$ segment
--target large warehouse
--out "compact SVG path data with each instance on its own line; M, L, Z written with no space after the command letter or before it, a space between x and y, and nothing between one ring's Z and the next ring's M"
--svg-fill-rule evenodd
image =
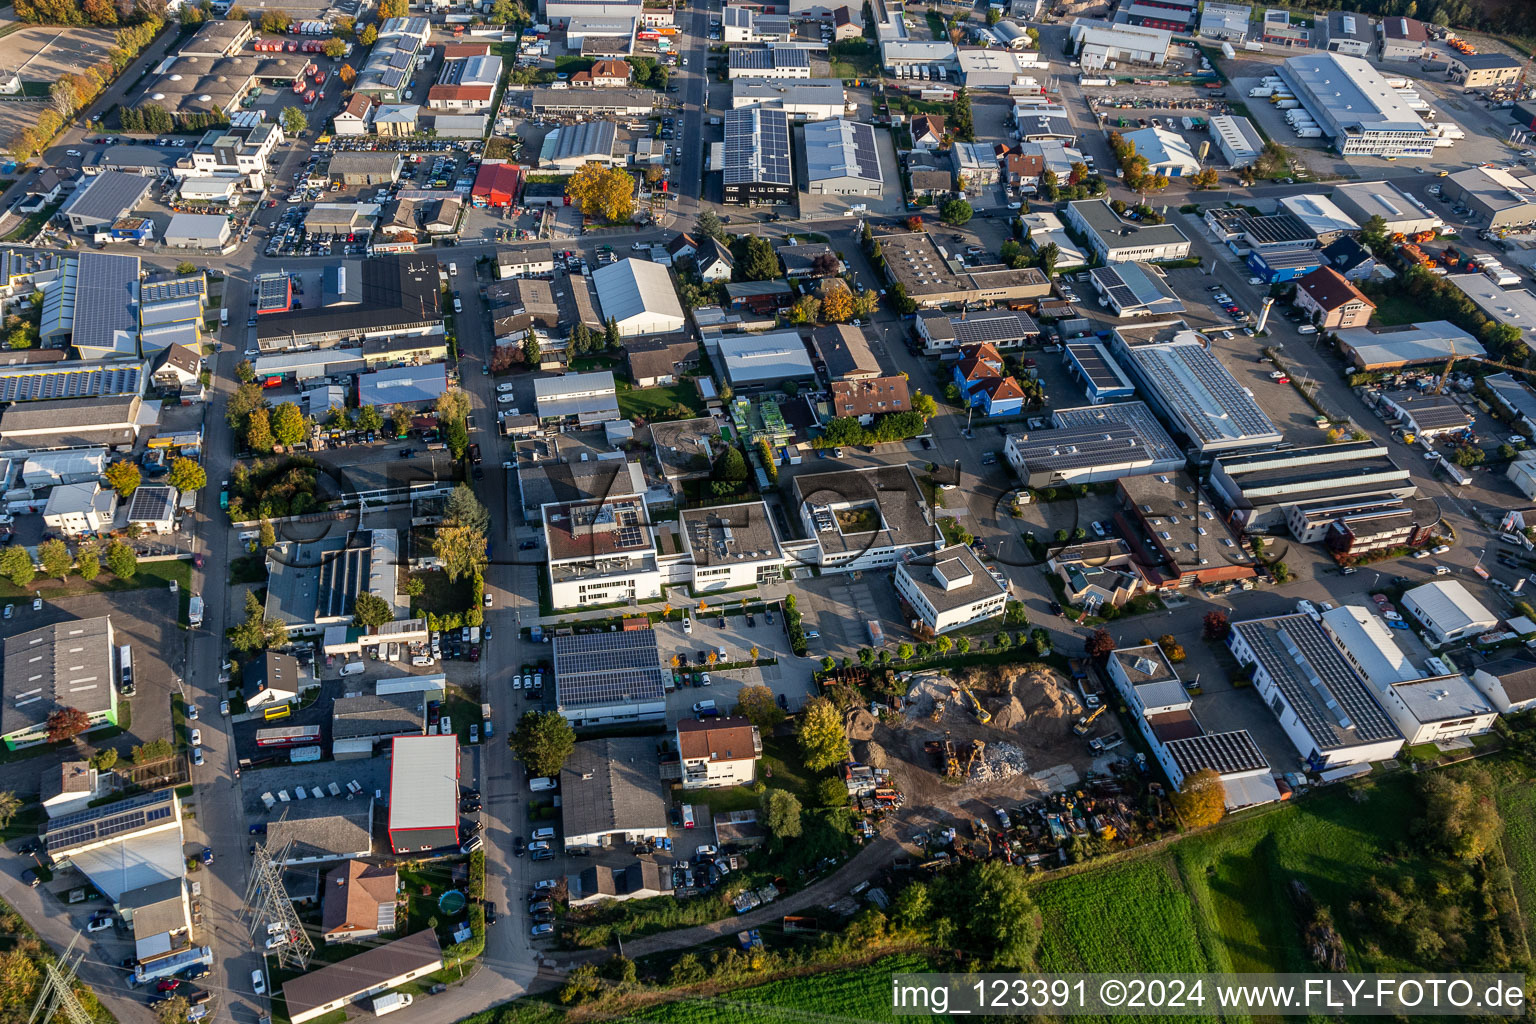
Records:
M1279 75L1341 154L1418 158L1431 158L1434 154L1434 141L1425 122L1366 60L1327 51L1290 58L1279 66Z
M781 109L792 118L817 121L840 117L847 113L846 88L840 79L799 79L789 80L754 77L735 78L732 83L732 108L763 106Z
M620 336L664 334L682 330L687 322L667 269L658 264L634 258L628 258L596 270L592 276L603 316L616 322Z
M388 825L391 847L396 854L435 850L457 845L460 759L457 735L442 736L404 736L395 738L392 747L391 782Z
M731 204L788 203L793 195L793 180L788 119L784 110L759 107L749 107L725 112L723 153L722 160L724 201Z
M874 131L869 124L839 119L808 124L804 127L808 192L814 195L848 195L877 196L881 194L883 181Z
M719 352L728 380L738 390L755 386L779 387L785 381L807 381L815 379L815 370L804 342L798 332L790 329L762 334L750 334L722 337L707 346Z

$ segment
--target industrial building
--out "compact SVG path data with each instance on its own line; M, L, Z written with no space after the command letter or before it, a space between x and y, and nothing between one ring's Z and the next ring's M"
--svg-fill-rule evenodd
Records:
M1332 52L1357 57L1366 57L1375 46L1375 33L1371 22L1365 15L1341 11L1329 11L1322 20L1321 31L1318 41L1320 48Z
M985 343L1001 350L1022 347L1040 337L1041 330L1032 318L1020 311L999 309L970 312L957 316L935 313L919 315L916 322L917 335L924 343L924 353L932 355Z
M627 849L631 844L664 837L668 834L667 807L668 801L658 769L654 742L649 736L585 740L577 743L559 775L561 831L565 850ZM613 635L631 636L652 631L642 630Z
M1065 344L1062 361L1074 379L1081 383L1091 404L1132 398L1135 394L1135 387L1101 343L1095 342L1070 342Z
M316 541L283 541L267 551L268 581L265 615L283 622L293 636L319 635L328 626L348 624L354 617L357 596L369 592L387 602L397 619L405 619L409 609L401 603L396 588L400 565L399 532L388 529L354 530L344 535L333 534Z
M417 411L432 408L448 388L447 363L430 363L423 365L409 365L388 367L358 375L358 403L360 408L372 406L385 410L395 406L402 406Z
M395 737L392 750L388 828L392 851L398 854L413 853L453 847L458 845L460 757L458 737L451 735L419 735Z
M1219 115L1209 118L1207 125L1210 134L1224 161L1234 170L1249 166L1257 160L1264 147L1264 141L1247 117L1233 115ZM1216 6L1225 6L1208 4L1206 9Z
M1139 570L1155 588L1166 589L1250 581L1258 575L1258 562L1205 498L1195 479L1183 470L1162 474L1144 474L1118 477L1116 487L1121 506L1120 520L1133 526L1124 532L1135 554Z
M1145 64L1159 67L1165 63L1173 34L1168 29L1140 27L1115 23L1100 19L1079 17L1073 19L1068 33L1082 67L1086 69L1102 69L1111 62Z
M706 348L718 354L719 360L716 365L723 365L726 378L737 391L753 387L777 389L786 381L811 381L815 379L815 369L802 337L796 330L782 330L761 334L726 335L706 341Z
M538 160L539 167L575 171L589 163L611 166L622 165L625 158L614 154L618 128L613 121L597 120L558 127L545 136Z
M1051 417L1051 428L1007 434L1003 453L1025 487L1038 488L1105 482L1134 474L1173 472L1185 464L1185 457L1145 404L1136 400L1056 410Z
M552 638L555 708L575 726L659 720L666 716L665 685L668 674L662 660L656 633L649 628L573 635L558 635Z
M1138 262L1119 262L1089 270L1091 281L1103 304L1117 317L1166 316L1185 312L1184 304L1167 282L1163 273L1155 265Z
M104 398L82 398L12 404L0 413L0 450L29 452L73 448L132 447L141 432L157 423L161 403L144 401L137 395Z
M1452 172L1444 186L1444 197L1465 206L1481 220L1486 219L1489 230L1524 231L1536 223L1536 177L1510 168L1494 166L1480 166Z
M1332 201L1353 223L1362 225L1375 216L1380 216L1385 223L1384 231L1409 235L1441 227L1444 221L1419 200L1387 181L1337 183L1333 186Z
M1309 229L1319 245L1326 245L1347 234L1353 234L1359 230L1359 225L1327 196L1320 194L1302 194L1282 197L1279 201L1280 210L1299 219Z
M1139 392L1169 425L1172 435L1204 459L1228 450L1280 443L1284 438L1252 396L1208 349L1204 340L1179 319L1140 327L1116 329L1111 339L1110 352L1138 385Z
M792 199L794 191L788 122L785 110L755 106L726 111L724 117L724 138L722 158L724 201L731 204L786 203Z
M1067 203L1067 222L1083 234L1094 251L1107 263L1172 260L1187 258L1190 252L1190 240L1174 224L1142 225L1123 219L1103 200L1086 200Z
M1364 327L1345 329L1337 332L1340 353L1361 371L1383 371L1424 364L1442 364L1449 358L1483 357L1487 351L1473 336L1445 320L1387 327Z
M808 192L813 195L879 196L882 192L883 176L873 127L865 123L840 119L807 124L804 129L807 187Z
M1378 57L1381 61L1415 61L1423 58L1428 48L1429 37L1427 29L1423 22L1411 17L1391 16L1382 19L1378 27L1379 42Z
M686 318L667 269L659 264L635 258L627 258L595 270L591 277L604 319L615 321L621 337L672 333L684 329Z
M1324 631L1321 622L1301 613L1232 623L1227 645L1242 666L1251 666L1253 686L1312 771L1383 761L1396 755L1403 745L1403 736L1375 698L1370 686L1361 678Z
M957 50L957 60L961 77L968 90L1009 90L1016 86L1028 85L1032 72L1038 74L1043 71L1037 52L1024 52L994 47L978 48L967 47Z
M1483 382L1492 393L1495 403L1514 419L1515 428L1527 437L1536 436L1536 393L1521 379L1517 379L1506 371L1483 378Z
M1502 288L1482 273L1452 275L1448 280L1465 295L1486 315L1497 323L1511 325L1520 329L1524 341L1529 344L1536 340L1536 295L1524 287Z
M535 397L538 419L545 423L576 422L587 426L618 418L618 409L614 379L612 371L595 371L586 373L570 373L557 377L542 377L535 380Z
M1299 503L1322 500L1334 502L1355 501L1383 496L1399 498L1413 497L1417 490L1408 470L1398 465L1385 447L1371 440L1272 451L1231 453L1219 456L1212 464L1208 483L1214 495L1229 511L1229 520L1241 531L1252 533L1273 533L1286 524L1288 508Z
M74 708L88 715L89 731L118 724L118 683L117 648L110 616L86 619L68 620L8 637L4 640L4 671L0 678L0 736L9 751L46 742L48 717L59 709Z
M1385 493L1353 499L1311 499L1286 506L1286 526L1297 541L1306 544L1322 544L1337 557L1356 557L1376 551L1419 547L1429 542L1442 519L1437 506L1431 499L1401 498Z
M147 365L142 360L124 360L107 361L77 360L0 366L0 402L52 401L62 399L106 397L130 397L142 394L146 385Z
M1248 269L1265 283L1271 285L1297 280L1328 263L1322 251L1313 247L1284 249L1267 249L1249 252L1245 259Z
M892 567L903 558L927 553L943 536L929 517L927 501L910 468L904 464L865 469L798 474L793 480L794 500L804 534L814 542L802 557L825 573L859 571L879 567Z
M556 89L548 87L531 88L531 110L536 115L570 116L587 118L601 116L646 117L651 114L656 105L658 94L650 90L598 88L582 89Z
M153 185L153 180L147 176L119 171L104 171L85 180L67 199L57 215L68 223L71 230L80 233L104 231L136 209L144 200Z
M956 544L942 548L932 554L902 561L897 566L893 581L895 591L927 629L937 635L1003 615L1008 589L993 578L968 545Z
M439 335L443 332L440 269L434 256L392 254L374 256L364 260L345 260L322 269L322 289L317 302L302 309L288 309L260 314L256 330L258 348L262 353L333 347L350 340L384 337Z
M728 78L807 79L812 78L809 51L785 46L758 48L735 46L728 49Z
M1338 53L1324 52L1289 58L1278 67L1280 77L1341 154L1383 156L1402 158L1433 158L1435 146L1427 125L1378 71L1363 59Z
M773 79L758 77L739 77L732 80L732 108L766 106L781 109L791 118L813 122L842 117L848 113L845 84L839 79Z
M1062 270L1080 267L1087 264L1088 258L1077 243L1067 232L1059 217L1052 211L1032 211L1021 214L1020 222L1026 232L1029 245L1037 254L1045 245L1054 244L1058 250L1057 268Z
M1239 44L1245 41L1250 30L1253 8L1249 5L1215 2L1205 2L1200 14L1198 29L1200 36Z
M1195 156L1189 144L1181 134L1158 127L1151 127L1124 133L1121 140L1134 146L1135 152L1147 161L1149 173L1175 177L1191 176L1200 169L1200 162Z
M1050 294L1052 284L1038 268L1013 269L999 263L966 267L957 254L941 247L932 234L924 231L885 235L881 237L887 272L921 308L931 309L952 304L1009 303L1042 298Z
M228 244L230 237L230 223L227 216L220 214L176 213L170 218L161 243L170 248L186 248L206 250L221 250Z
M1449 55L1447 62L1447 80L1461 84L1466 90L1486 89L1512 85L1520 79L1525 64L1521 59L1507 54L1491 52L1470 54L1458 53Z
M442 969L444 961L435 929L425 928L402 938L367 950L349 958L291 978L283 984L282 990L288 1018L294 1024L301 1024L346 1008L371 996L376 996ZM449 802L456 812L456 794Z
M1478 602L1460 581L1433 581L1405 591L1401 599L1405 610L1412 614L1435 641L1442 644L1469 637L1492 630L1498 625L1498 617Z
M678 531L683 537L685 551L692 564L692 591L695 595L753 587L783 579L784 555L766 506L759 501L699 509L686 509L680 513Z

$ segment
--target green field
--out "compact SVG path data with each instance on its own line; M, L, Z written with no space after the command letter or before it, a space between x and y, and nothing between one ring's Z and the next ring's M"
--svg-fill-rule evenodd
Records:
M625 1015L630 1020L650 1021L659 1024L802 1024L816 1014L831 1014L837 1020L866 1022L899 1020L891 1010L890 976L896 973L921 972L933 969L929 961L919 956L892 956L859 969L788 979L706 998L676 1001Z
M1503 849L1512 874L1516 899L1525 921L1527 943L1536 947L1536 932L1532 915L1536 913L1536 789L1518 778L1500 787L1498 804L1505 826Z
M1377 304L1374 320L1381 325L1390 326L1425 322L1435 318L1411 297L1405 294L1373 295L1372 300Z

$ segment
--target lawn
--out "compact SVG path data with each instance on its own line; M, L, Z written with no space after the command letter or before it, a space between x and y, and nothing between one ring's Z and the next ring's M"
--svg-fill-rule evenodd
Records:
M64 202L60 200L28 216L14 229L5 235L0 241L11 242L22 242L31 240L49 221L58 211Z
M649 421L677 418L671 411L676 407L686 408L688 417L702 415L703 406L699 399L697 390L690 382L671 385L639 389L635 388L620 389L616 395L621 418L633 420L642 418Z
M7 580L0 580L0 601L28 599L39 593L45 601L54 599L106 592L115 592L148 588L167 588L172 580L177 581L185 608L185 599L190 596L192 569L190 561L177 559L165 561L140 562L134 576L128 579L120 579L104 569L96 579L88 582L74 575L64 582L39 576L25 587L18 587Z
M927 25L935 41L949 41L949 36L947 27L942 16L934 11L930 10L926 14Z
M1514 780L1514 784L1500 786L1498 802L1506 831L1503 843L1504 853L1512 873L1515 894L1525 922L1527 942L1536 946L1536 922L1532 919L1536 911L1536 789L1519 780Z
M1379 325L1388 326L1427 322L1434 319L1433 315L1410 296L1402 293L1374 295L1372 299L1377 305L1374 319Z
M573 74L577 72L590 70L595 63L593 59L570 56L556 56L554 61L557 74Z
M453 613L461 614L470 607L473 597L472 579L466 576L455 582L449 581L446 573L439 570L425 570L413 574L413 578L423 581L425 589L422 595L412 599L413 611L417 613L432 613L438 615Z

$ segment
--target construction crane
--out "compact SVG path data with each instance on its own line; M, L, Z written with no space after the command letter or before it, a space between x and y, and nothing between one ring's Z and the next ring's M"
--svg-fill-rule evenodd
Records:
M1529 376L1536 376L1536 370L1534 370L1485 357L1472 355L1460 356L1455 354L1454 340L1451 340L1452 354L1448 359L1431 394L1436 395L1441 394L1455 363L1460 359L1467 359L1478 363Z
M1108 703L1100 705L1098 708L1088 715L1079 719L1073 727L1073 731L1080 736L1086 735L1090 729L1094 721L1108 709Z

